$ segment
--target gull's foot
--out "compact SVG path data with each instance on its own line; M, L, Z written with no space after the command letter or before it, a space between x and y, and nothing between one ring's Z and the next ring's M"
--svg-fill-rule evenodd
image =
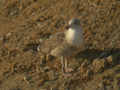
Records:
M66 77L72 77L72 73L63 73L63 76Z
M66 68L65 71L66 73L70 73L74 71L74 69L72 68Z

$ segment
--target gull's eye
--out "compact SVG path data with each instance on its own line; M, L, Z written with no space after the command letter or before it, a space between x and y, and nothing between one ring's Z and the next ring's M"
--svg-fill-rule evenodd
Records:
M74 24L79 25L80 25L80 22L77 18L74 22Z
M69 29L70 27L70 25L65 26L66 29Z
M69 21L69 25L80 25L80 20L75 18Z

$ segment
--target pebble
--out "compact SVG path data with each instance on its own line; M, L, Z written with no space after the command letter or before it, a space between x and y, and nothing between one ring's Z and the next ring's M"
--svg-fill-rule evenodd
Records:
M97 59L93 61L92 66L94 67L92 67L94 72L101 72L105 69L106 65L106 63L105 59Z

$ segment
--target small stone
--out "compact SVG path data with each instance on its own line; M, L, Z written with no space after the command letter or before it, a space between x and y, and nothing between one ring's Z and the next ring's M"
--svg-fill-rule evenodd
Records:
M3 41L4 39L5 38L1 36L0 39L0 41Z
M88 62L86 61L82 63L78 70L81 72L79 73L85 73L86 72L88 68L87 69L88 65Z
M106 58L108 64L111 64L109 65L113 64L113 61L112 56L110 56Z
M42 65L46 64L46 59L44 55L43 54L40 58L40 64Z
M88 61L87 60L85 61L81 64L81 67L87 67L88 65Z
M39 53L40 49L40 45L37 46L37 50Z
M104 84L102 82L98 84L98 87L104 87Z
M106 87L105 85L105 90L113 90L113 86L111 85L107 85Z
M8 41L7 40L5 36L1 36L0 38L0 42L4 43L4 42Z
M83 90L80 86L75 88L77 89L75 90Z
M12 33L10 32L6 34L7 39L8 38L12 36Z
M50 68L51 67L46 66L45 68L45 66L41 66L40 69L41 72L46 73L44 72L49 72Z
M88 69L86 72L86 75L89 79L90 77L93 73L92 70Z
M43 41L42 37L41 39L40 37L39 42L42 43Z
M100 60L97 59L93 61L92 66L94 67L92 67L94 72L101 72L105 69L106 65L106 63L105 59L102 59Z
M98 84L98 90L105 90L104 85L102 82Z
M44 72L48 72L50 69L51 68L47 66L45 67L44 68Z
M54 59L54 56L50 55L46 55L46 61L49 61Z
M114 81L114 87L113 85L114 90L119 90L120 88L120 78L115 78Z

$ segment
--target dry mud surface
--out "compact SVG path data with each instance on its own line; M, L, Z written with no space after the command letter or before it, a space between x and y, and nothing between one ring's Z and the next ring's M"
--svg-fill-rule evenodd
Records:
M120 90L120 0L0 0L0 90ZM41 40L45 40L57 32L61 32L64 31L66 23L69 20L74 17L78 17L81 21L81 25L84 31L84 35L87 49L85 51L81 52L73 58L69 58L69 66L73 68L74 70L71 77L64 77L61 72L61 66L60 59L48 56L48 57L37 50Z

